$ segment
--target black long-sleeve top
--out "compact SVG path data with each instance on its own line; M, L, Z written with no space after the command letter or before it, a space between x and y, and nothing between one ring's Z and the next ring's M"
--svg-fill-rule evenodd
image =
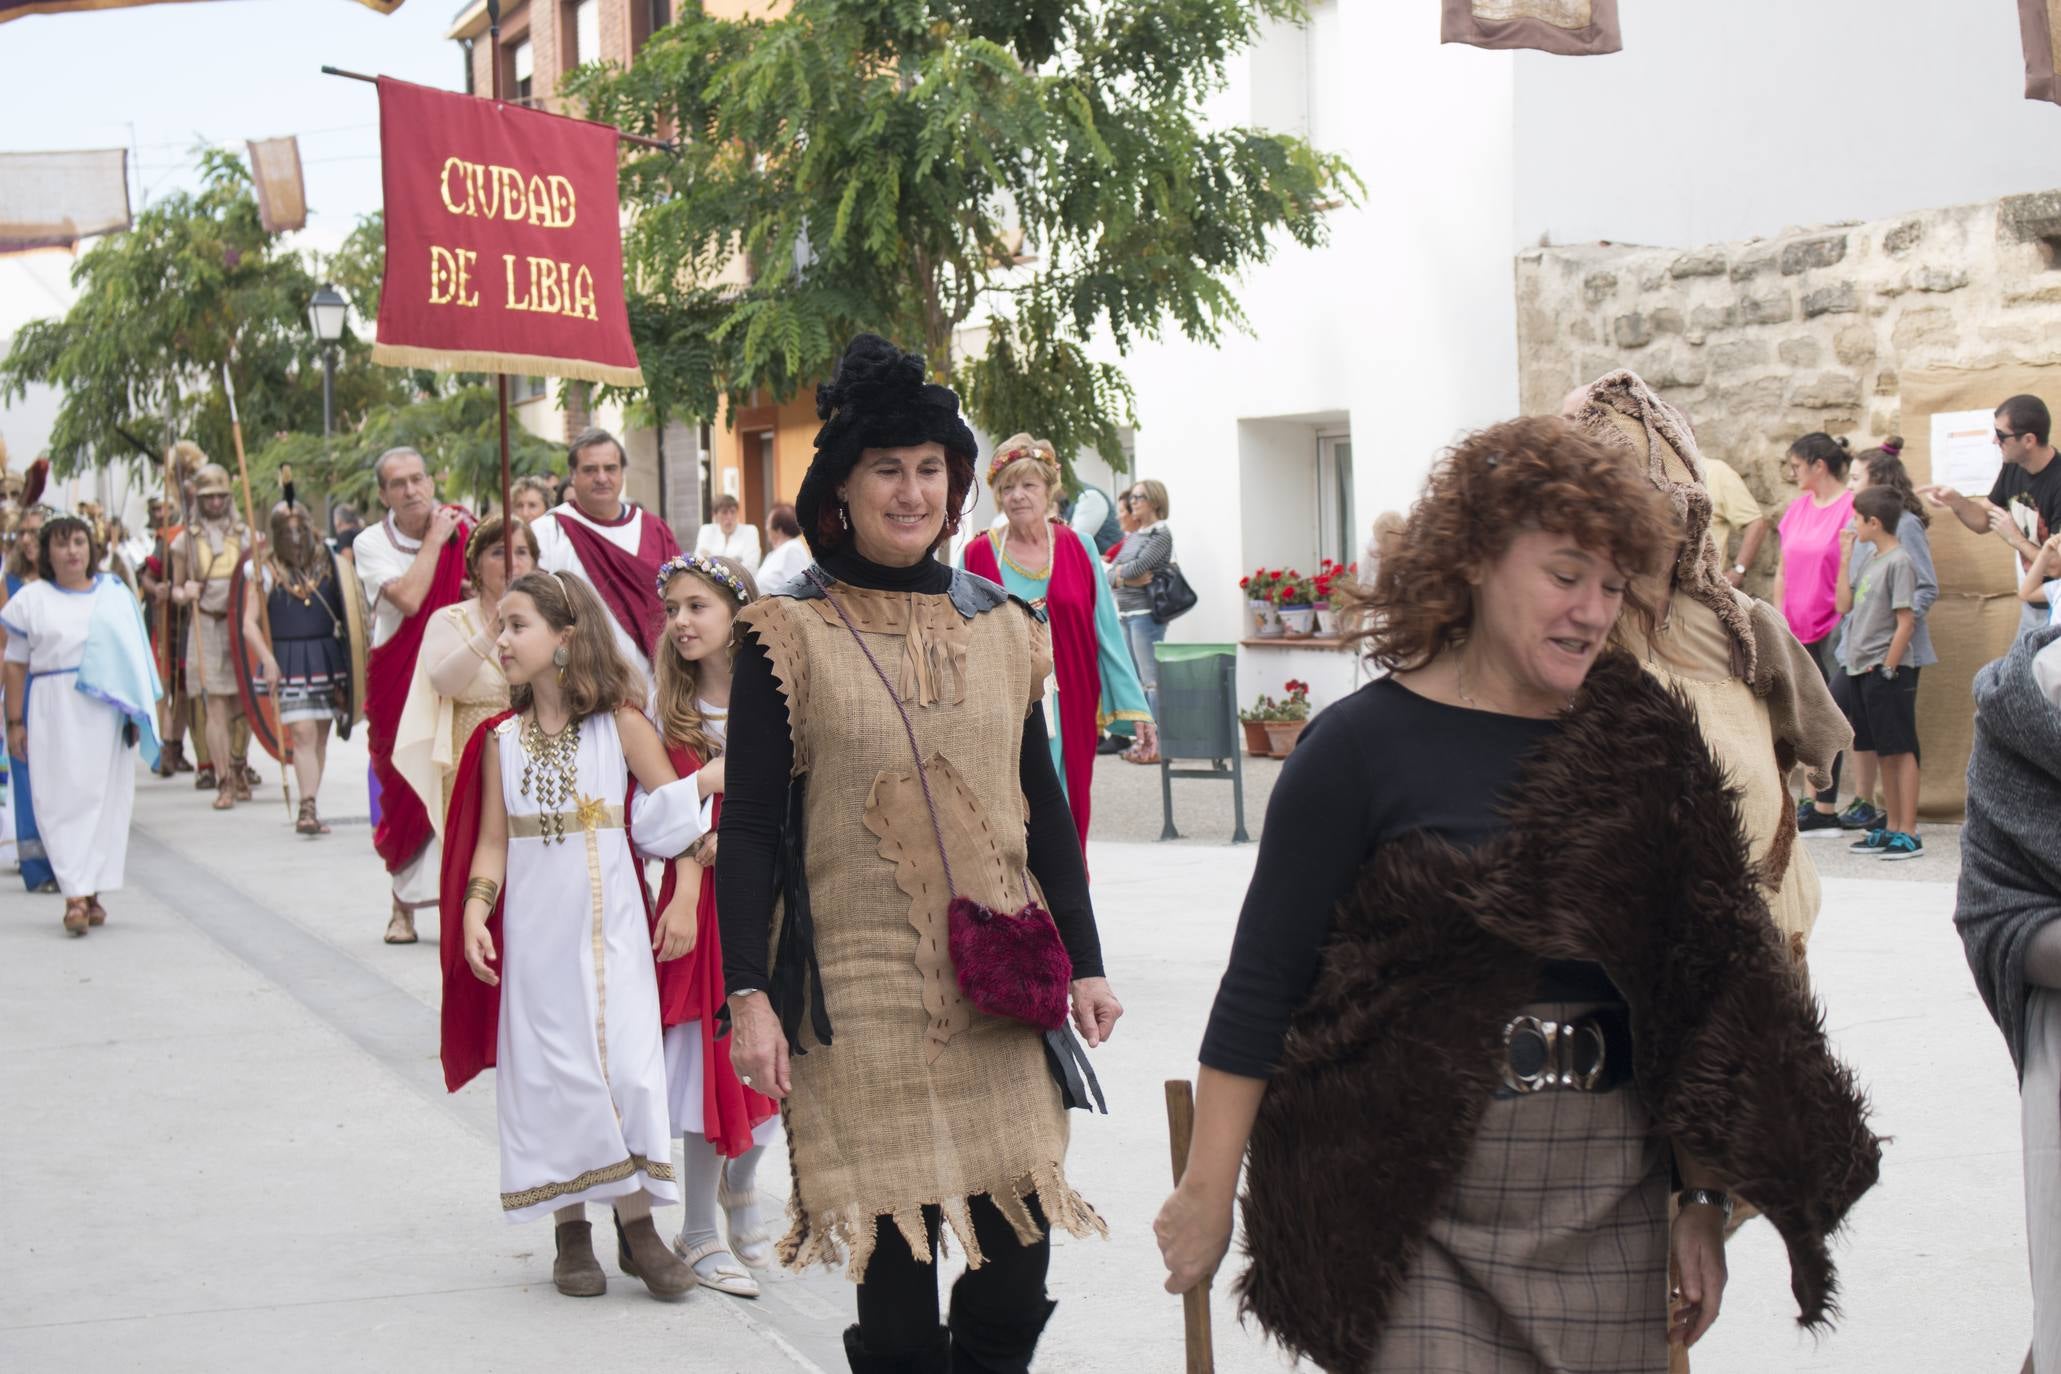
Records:
M1256 864L1199 1056L1203 1065L1247 1077L1268 1078L1279 1059L1291 1018L1309 996L1338 905L1380 845L1410 831L1424 830L1464 849L1478 845L1506 828L1496 808L1530 750L1558 730L1558 722L1461 708L1421 697L1391 679L1381 679L1329 707L1311 723L1282 770L1268 807ZM1536 995L1540 1001L1615 1002L1619 997L1599 964L1571 961L1547 962Z
M790 798L793 747L788 712L765 649L754 633L744 632L737 646L727 727L725 796L720 821L716 887L726 992L767 988L770 977L768 949L781 833ZM1025 719L1018 768L1021 788L1028 804L1028 866L1040 884L1077 978L1104 976L1102 956L1077 833L1055 769L1041 706L1033 705ZM930 558L908 568L880 566L849 553L827 555L817 560L836 583L870 589L943 595L951 585L952 569Z

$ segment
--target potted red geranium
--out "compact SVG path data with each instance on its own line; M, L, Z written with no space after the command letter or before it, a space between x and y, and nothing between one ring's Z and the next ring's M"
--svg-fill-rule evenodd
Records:
M1265 724L1271 755L1284 759L1292 751L1308 723L1311 711L1308 683L1291 679L1285 683L1286 697L1273 705L1273 710Z
M1239 585L1246 598L1251 635L1256 638L1276 638L1284 633L1277 606L1277 591L1284 575L1281 571L1262 568L1241 579Z

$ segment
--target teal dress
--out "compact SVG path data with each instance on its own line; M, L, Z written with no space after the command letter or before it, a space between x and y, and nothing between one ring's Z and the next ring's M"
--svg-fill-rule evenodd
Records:
M1072 538L1083 546L1094 574L1094 635L1102 694L1097 713L1098 723L1103 729L1153 719L1121 626L1111 590L1102 574L1106 566L1091 541L1069 526L1052 525L1055 538ZM1050 571L1035 576L1010 559L1004 546L1005 527L975 537L990 540L1006 591L1041 609L1046 605ZM1066 776L1063 733L1053 721L1050 730L1054 764L1064 787Z

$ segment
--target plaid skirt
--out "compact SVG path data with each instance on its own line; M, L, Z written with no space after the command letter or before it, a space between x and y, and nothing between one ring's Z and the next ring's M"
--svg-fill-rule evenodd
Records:
M1657 1374L1668 1369L1667 1316L1669 1168L1666 1150L1634 1088L1604 1093L1554 1092L1491 1101L1459 1178L1392 1307L1372 1370L1436 1374ZM1564 1020L1571 1008L1537 1006L1529 1013Z

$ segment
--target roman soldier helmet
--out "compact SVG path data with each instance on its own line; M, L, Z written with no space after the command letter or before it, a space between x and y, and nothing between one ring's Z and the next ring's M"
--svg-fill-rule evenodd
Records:
M232 493L231 481L226 469L219 464L210 462L200 467L195 477L194 493L198 496L221 495L226 496Z

